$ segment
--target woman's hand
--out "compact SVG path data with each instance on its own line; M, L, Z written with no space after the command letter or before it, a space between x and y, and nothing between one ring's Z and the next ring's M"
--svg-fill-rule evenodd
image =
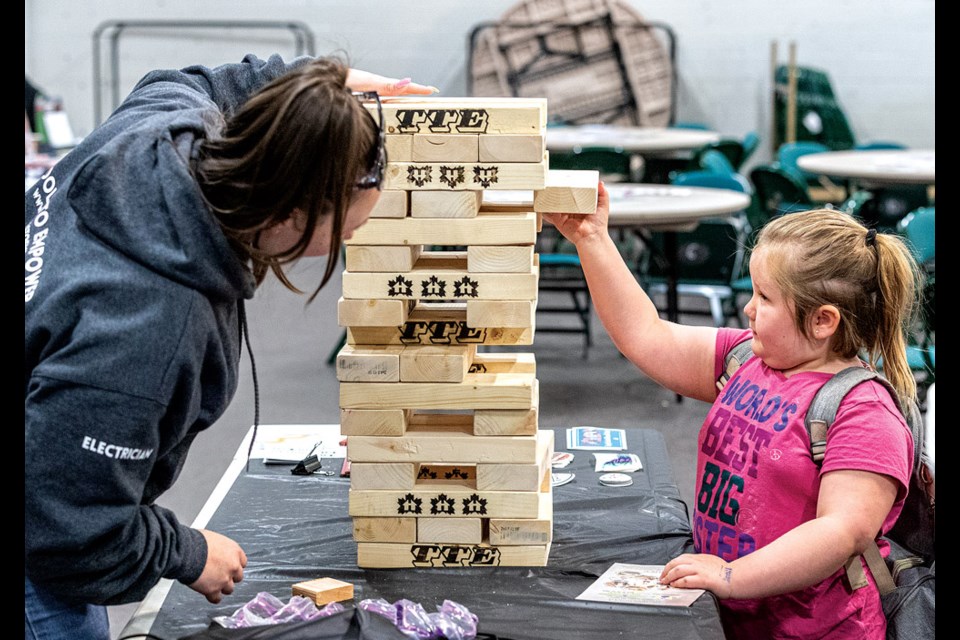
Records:
M575 245L586 239L600 234L607 235L607 231L609 212L609 195L602 181L598 185L598 198L597 209L594 214L567 214L557 213L543 214L543 218L555 226L565 238Z
M210 603L219 603L223 596L233 593L235 583L242 581L243 577L243 570L247 563L247 557L239 545L231 539L212 531L201 529L200 531L207 543L207 560L200 577L193 583L189 587L205 596Z
M732 585L734 570L731 564L716 556L709 554L683 554L667 563L660 577L661 584L678 588L692 588L705 589L714 593L719 599L725 599L733 597L733 589Z
M355 91L375 91L382 96L421 95L431 95L439 92L438 88L412 82L410 78L397 79L387 77L356 69L350 69L347 77L346 84L349 88Z

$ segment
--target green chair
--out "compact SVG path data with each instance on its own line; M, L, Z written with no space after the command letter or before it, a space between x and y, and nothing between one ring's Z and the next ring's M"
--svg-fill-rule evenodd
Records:
M897 226L897 231L905 237L919 265L929 265L935 258L935 206L917 208L900 220Z
M632 154L619 147L575 147L572 151L556 152L550 152L549 163L551 169L588 170L597 170L605 182L629 182L637 172L633 167L634 162Z
M832 150L825 145L818 142L804 141L781 144L777 151L777 159L782 169L793 174L809 185L821 185L821 175L814 173L808 172L800 168L797 161L801 156L817 153L828 152Z
M758 206L757 210L762 218L751 221L756 230L771 218L788 213L816 208L817 206L810 197L806 185L793 173L786 170L778 163L754 167L749 174L749 180L753 187Z
M710 152L714 151L722 153L729 162L733 171L739 171L746 161L755 151L759 145L759 136L754 132L750 132L741 140L730 138L722 138L717 141L705 144L693 152L686 168L687 172L702 169L714 169L704 164L703 157Z
M743 154L740 160L739 164L735 164L735 168L739 171L752 156L759 146L760 142L760 136L755 132L751 131L746 134L741 142L741 145L743 149Z
M735 302L734 293L730 285L742 273L749 227L745 213L722 218L703 219L693 231L677 233L677 259L678 295L707 298L709 306L708 313L717 327L726 325L729 318L742 324ZM648 239L650 250L645 254L638 270L641 284L650 295L666 294L668 261L665 255L665 233L650 233ZM733 177L705 171L682 173L674 178L673 185L725 188L750 194L752 190L746 180L739 181ZM693 309L682 309L680 313L701 314L706 312Z

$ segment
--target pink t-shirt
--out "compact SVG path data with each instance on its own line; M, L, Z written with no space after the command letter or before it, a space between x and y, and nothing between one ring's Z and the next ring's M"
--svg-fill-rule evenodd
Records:
M912 464L913 438L888 392L879 383L869 382L856 386L845 398L827 435L827 452L821 469L812 461L804 417L816 391L831 377L831 373L805 372L787 378L754 356L742 365L715 401L699 434L698 481L693 520L694 543L698 552L714 554L731 561L754 551L816 516L821 473L842 469L863 470L892 476L900 485L897 500L884 522L883 533L893 525L902 508ZM761 599L720 601L724 627L729 638L830 638L884 639L886 627L878 593L871 578L870 586L851 592L842 568L824 581L796 592ZM748 330L720 329L717 336L715 377L719 377L725 357L732 347L751 336Z

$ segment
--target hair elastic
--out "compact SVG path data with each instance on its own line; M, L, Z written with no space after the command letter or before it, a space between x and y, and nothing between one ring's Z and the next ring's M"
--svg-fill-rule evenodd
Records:
M865 239L866 246L875 246L876 242L877 230L872 228L867 231Z

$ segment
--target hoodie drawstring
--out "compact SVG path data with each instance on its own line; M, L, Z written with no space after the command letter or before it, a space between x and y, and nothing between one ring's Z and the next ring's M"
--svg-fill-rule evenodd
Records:
M259 389L254 356L251 347L244 300L240 298L238 306L238 319L240 335L246 347L251 363L251 368L253 380L254 396L254 414L253 433L249 444L245 470L249 473L249 464L250 458L256 437L259 424ZM242 356L242 344L240 350Z

